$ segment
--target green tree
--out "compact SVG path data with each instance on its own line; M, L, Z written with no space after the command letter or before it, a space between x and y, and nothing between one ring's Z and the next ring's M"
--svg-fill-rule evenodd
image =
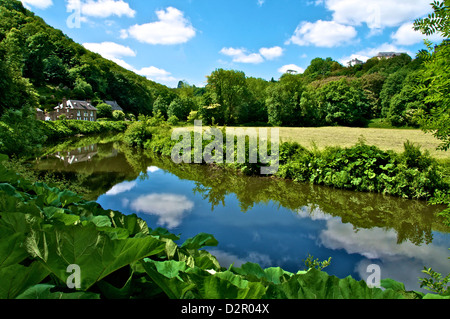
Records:
M112 119L113 114L111 105L109 105L105 103L101 103L96 106L97 110L97 117L100 118L107 118Z
M442 141L440 148L444 150L448 150L450 146L450 48L448 40L433 48L430 42L426 42L429 50L421 52L421 56L424 60L423 67L420 78L420 85L417 91L426 95L423 101L425 106L418 113L418 119L424 131L433 133L438 139ZM415 21L414 28L420 31L427 36L438 33L446 38L450 38L450 0L443 1L434 1L432 5L434 12L426 18Z
M268 86L266 94L267 94L266 104L268 116L268 123L275 125L298 126L307 124L304 118L305 114L302 114L301 105L301 97L304 90L305 89L303 77L299 75L285 73L276 84Z
M312 81L320 79L323 79L331 75L332 71L339 69L337 64L332 60L333 59L329 57L325 59L321 58L316 58L311 61L309 66L307 68L304 73L304 75Z
M408 125L412 126L416 125L415 116L418 110L422 108L424 95L425 94L416 92L416 87L418 84L418 78L421 72L417 71L412 73L408 74L399 93L395 94L391 99L387 113L387 118L393 126L401 126Z
M370 105L366 97L359 81L353 81L343 78L343 79L329 83L320 88L318 94L319 98L319 102L326 115L325 120L327 124L332 125L357 126L365 125L369 117L370 111Z
M44 66L44 75L45 79L48 83L57 84L69 84L69 73L63 63L62 59L52 54L51 56L43 60Z
M224 117L224 123L218 123L221 124L230 124L241 123L246 120L248 113L249 98L250 96L246 83L246 78L245 73L241 71L218 69L213 71L211 75L207 77L207 90L215 100L213 104L219 104L224 112L223 119Z
M167 114L169 118L173 116L177 116L177 119L186 120L191 110L190 106L184 101L188 102L186 100L176 97L170 104L168 108Z
M164 118L167 118L169 105L170 104L167 99L167 98L161 95L155 100L155 101L153 105L153 115L156 116L156 114L160 113Z
M84 80L80 78L78 78L75 82L74 88L72 92L75 99L79 99L81 100L86 99L90 99L92 98L94 94L93 93L92 86L89 84Z
M125 114L124 112L119 110L115 110L114 112L113 110L112 116L115 121L124 121L125 119Z
M400 92L403 86L403 83L409 73L406 70L402 69L389 75L384 83L381 91L380 92L381 114L382 117L387 118L390 107L391 100L394 96Z

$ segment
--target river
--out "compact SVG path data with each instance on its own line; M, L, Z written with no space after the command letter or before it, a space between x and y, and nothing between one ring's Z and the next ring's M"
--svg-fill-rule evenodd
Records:
M53 147L48 154L35 162L34 168L44 174L50 173L71 181L84 189L86 198L97 201L103 208L119 211L125 214L136 214L147 222L150 228L164 227L181 238L179 243L202 232L213 234L219 242L219 246L207 248L219 261L224 268L233 264L238 267L247 262L255 262L264 267L281 267L287 271L296 272L305 268L304 261L310 254L321 261L331 257L331 265L323 270L342 279L348 276L365 281L371 273L367 271L369 265L379 265L382 278L391 278L404 283L408 290L420 290L419 281L424 266L429 267L445 275L450 272L450 238L449 231L436 216L442 207L431 206L422 201L408 200L377 194L346 191L266 177L251 177L232 171L204 165L186 164L176 165L170 159L127 147L120 142L110 139L88 138Z

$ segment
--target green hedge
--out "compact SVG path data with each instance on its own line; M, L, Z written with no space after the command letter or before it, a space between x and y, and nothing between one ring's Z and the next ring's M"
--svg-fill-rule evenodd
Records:
M42 130L44 135L46 135L49 141L54 141L75 136L80 134L85 135L100 134L114 132L124 132L128 127L129 122L121 121L99 121L95 122L74 120L63 120L61 121L52 121L40 122L40 127Z

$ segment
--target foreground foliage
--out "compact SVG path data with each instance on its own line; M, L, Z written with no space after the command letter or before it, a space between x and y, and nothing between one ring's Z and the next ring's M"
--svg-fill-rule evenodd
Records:
M135 215L126 216L118 212L104 210L97 203L85 201L75 193L52 188L42 183L30 183L0 164L0 257L0 299L39 299L160 298L233 299L312 298L316 299L357 298L369 299L394 298L428 298L438 296L404 291L401 284L386 279L383 283L388 289L369 288L366 283L350 278L340 279L313 268L293 274L278 268L263 269L256 264L248 263L239 268L232 266L228 269L222 268L215 257L202 248L209 246L217 246L217 240L211 235L202 233L177 245L178 237L161 228L153 229ZM71 279L71 265L77 265L81 271L78 289L68 289ZM8 159L2 155L0 162Z

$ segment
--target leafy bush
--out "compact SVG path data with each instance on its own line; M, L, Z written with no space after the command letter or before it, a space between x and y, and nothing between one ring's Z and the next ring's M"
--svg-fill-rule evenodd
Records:
M0 152L10 155L16 155L20 156L25 155L31 155L46 139L35 118L35 115L29 107L24 107L19 110L9 109L4 113L0 119Z
M416 145L406 142L404 153L398 154L383 151L374 146L370 146L360 143L350 148L329 147L321 152L311 152L298 145L290 143L283 143L280 149L280 168L277 175L284 178L288 178L299 181L308 181L315 184L320 184L339 188L375 192L415 199L429 199L436 195L438 190L448 190L450 186L442 181L438 163L426 152L422 152Z
M43 134L47 136L50 141L54 141L66 138L75 136L80 134L83 135L100 134L114 132L123 132L128 128L128 123L123 121L99 121L95 122L74 120L66 120L62 121L55 121L39 122L39 125L43 132Z

